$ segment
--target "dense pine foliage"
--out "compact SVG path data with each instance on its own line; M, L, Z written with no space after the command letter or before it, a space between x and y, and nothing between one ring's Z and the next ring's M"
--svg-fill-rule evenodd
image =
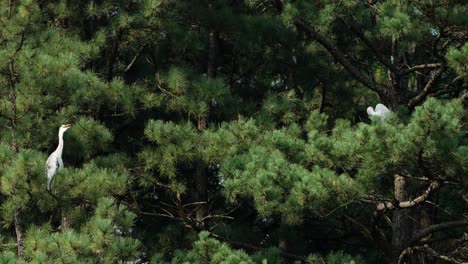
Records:
M466 1L336 0L305 1L299 0L144 0L140 1L98 0L71 1L63 0L10 0L0 3L0 263L420 263L462 263L468 261L468 142L467 133L468 15ZM45 163L48 155L57 147L59 126L70 123L72 127L64 134L64 168L54 176L52 191L46 191ZM387 120L367 116L366 108L384 102L393 112Z

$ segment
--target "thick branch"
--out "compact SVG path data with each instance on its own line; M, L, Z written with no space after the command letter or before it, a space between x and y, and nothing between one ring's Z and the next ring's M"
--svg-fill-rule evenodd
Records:
M335 59L338 62L355 78L361 83L365 86L383 96L384 91L384 87L365 75L357 69L335 45L328 41L325 37L320 34L312 27L308 26L301 20L297 20L294 24L299 30L303 32L309 37L315 40L321 44Z
M439 90L429 94L427 95L430 96L436 97L438 96L450 93L458 93L467 87L465 83L460 83L458 86L457 83L465 78L465 75L460 75L455 78L452 81L446 88Z
M396 208L407 208L414 207L425 202L433 192L437 191L442 185L441 183L437 181L433 181L425 191L419 196L413 199L412 200L399 202L396 204L393 202L380 202L377 206L377 210L379 211L388 209L392 210Z
M401 253L398 259L398 264L403 263L405 256L411 253L411 251L416 250L425 252L429 254L430 256L438 258L446 261L451 263L462 264L466 262L464 262L456 259L449 256L446 256L439 253L427 245L423 245L425 246L419 246L408 248Z
M448 222L443 223L429 226L423 229L422 229L414 235L409 243L410 246L413 245L428 235L436 232L441 231L452 228L459 227L468 226L468 220L466 219L464 220Z
M417 105L425 99L434 85L436 81L442 74L445 70L447 68L443 67L440 67L432 76L423 89L419 94L412 98L408 104L408 108L412 108Z
M400 71L402 75L408 74L415 71L423 69L434 68L440 67L443 65L440 63L428 63L430 64L425 64L414 66L408 69Z
M441 186L441 185L439 182L435 181L433 182L431 182L431 183L427 189L421 195L414 199L409 201L401 202L400 202L398 206L401 208L407 208L416 206L422 203L427 200L431 193L432 193L438 190Z
M467 97L468 99L468 92L466 92L461 96L460 97L460 98L462 101L466 99Z

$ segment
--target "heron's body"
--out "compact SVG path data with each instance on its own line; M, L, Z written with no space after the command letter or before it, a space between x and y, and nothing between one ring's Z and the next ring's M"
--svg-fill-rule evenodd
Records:
M63 164L62 155L64 142L63 141L63 135L66 130L71 126L69 125L62 125L59 130L59 143L57 149L52 153L51 153L46 162L46 168L47 186L47 190L51 191L52 187L52 180L54 176L59 170L63 168Z
M385 120L391 112L385 105L381 104L377 104L375 108L375 112L374 109L372 107L368 107L367 110L368 115L371 116L378 116L381 120Z
M53 176L61 169L63 168L63 161L61 157L58 156L56 152L53 152L49 157L46 162L46 166L47 186L47 190L51 191L51 185Z

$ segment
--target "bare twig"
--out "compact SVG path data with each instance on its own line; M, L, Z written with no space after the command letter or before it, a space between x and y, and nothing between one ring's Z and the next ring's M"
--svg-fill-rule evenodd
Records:
M202 222L207 219L216 218L220 218L231 219L231 220L235 218L233 217L232 217L225 215L210 215L203 217L200 221Z
M144 45L139 49L130 62L124 70L123 72L125 73L129 71L133 66L136 61L140 55L141 53L148 44L148 43Z
M415 71L423 69L434 68L440 67L443 65L440 63L427 63L429 64L425 64L414 66L408 69L404 70L403 69L400 73L403 75L408 74Z
M413 108L425 99L433 87L438 78L442 75L446 68L444 67L440 67L432 76L426 84L422 91L419 94L412 98L408 104L408 107Z

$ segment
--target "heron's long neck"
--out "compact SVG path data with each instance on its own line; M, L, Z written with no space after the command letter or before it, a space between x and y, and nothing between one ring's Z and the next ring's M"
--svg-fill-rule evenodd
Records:
M63 139L63 132L59 132L59 143L57 149L55 151L60 157L62 154L64 142Z

